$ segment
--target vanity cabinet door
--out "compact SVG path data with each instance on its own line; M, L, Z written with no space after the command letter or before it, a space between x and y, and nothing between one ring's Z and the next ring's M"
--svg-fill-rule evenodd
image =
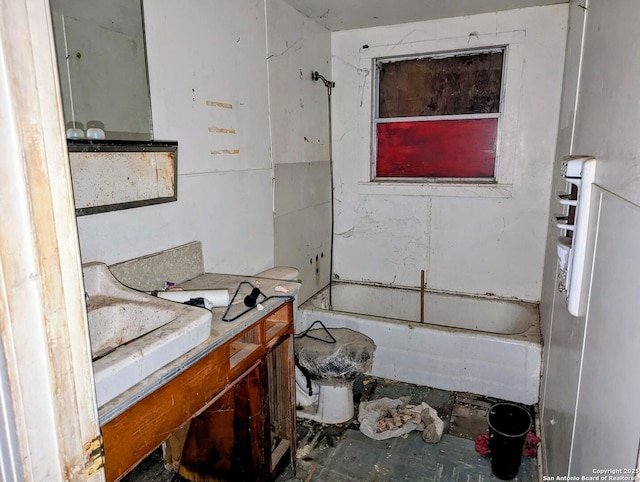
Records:
M179 471L180 475L191 481L262 481L268 478L266 449L267 445L265 426L268 418L268 392L265 386L266 368L263 362L259 361L216 398L202 413L191 420L182 453Z
M293 351L293 335L290 333L279 338L266 355L268 396L269 402L269 422L268 426L269 446L269 469L273 480L289 462L295 473L296 431L296 418Z

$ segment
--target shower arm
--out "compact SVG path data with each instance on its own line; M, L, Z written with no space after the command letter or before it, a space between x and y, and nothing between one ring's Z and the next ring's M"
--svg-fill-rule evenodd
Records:
M311 75L312 80L316 81L321 80L324 84L326 88L331 89L335 87L335 82L327 80L327 79L316 71L313 71Z

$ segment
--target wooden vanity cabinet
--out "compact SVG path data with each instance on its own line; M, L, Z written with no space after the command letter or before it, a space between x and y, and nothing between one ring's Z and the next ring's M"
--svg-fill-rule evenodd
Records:
M274 479L287 462L293 463L295 451L295 403L293 385L292 325L288 322L271 317L264 320L259 336L266 354L221 394L199 415L190 421L178 466L178 473L189 481L268 481ZM245 336L244 340L250 343L255 340Z
M295 396L293 350L293 304L285 303L213 351L163 386L102 427L105 451L105 467L107 480L118 480L164 441L166 465L171 466L184 478L195 481L272 481L287 463L295 465Z
M268 396L268 451L267 470L271 477L275 478L289 461L295 471L296 435L296 413L294 360L293 349L293 337L291 332L291 336L284 336L266 353L266 364Z
M208 480L259 481L268 480L265 474L267 434L265 430L268 415L266 393L263 387L265 375L265 365L263 361L259 361L215 399L213 403L202 413L190 421L182 448L182 453L177 465L179 474L189 480Z

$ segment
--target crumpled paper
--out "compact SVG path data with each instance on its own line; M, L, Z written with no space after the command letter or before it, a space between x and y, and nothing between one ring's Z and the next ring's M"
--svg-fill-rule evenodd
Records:
M361 402L359 409L358 420L360 423L360 429L363 434L375 440L383 440L401 436L409 433L414 430L420 430L424 431L429 428L429 442L436 442L441 439L444 428L444 422L438 417L437 413L434 409L424 402L419 405L408 405L408 397L397 399L383 398L366 402ZM407 421L400 426L386 430L380 430L380 420L387 412L401 409L413 415L410 420ZM422 419L430 421L429 427L426 426ZM425 416L421 417L424 412Z

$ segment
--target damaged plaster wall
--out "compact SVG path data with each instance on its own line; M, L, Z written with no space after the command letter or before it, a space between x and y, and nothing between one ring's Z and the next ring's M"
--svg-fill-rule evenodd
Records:
M426 269L428 288L476 294L491 293L500 296L537 301L540 297L545 241L548 225L548 206L561 90L568 5L556 5L401 25L332 33L333 77L335 81L333 135L336 190L336 224L334 272L342 279L419 287L421 269ZM505 39L512 45L507 70L501 165L498 186L433 186L418 184L407 186L373 186L368 180L370 155L371 107L371 52L384 52L388 55L413 54L497 44Z
M302 286L298 301L304 301L328 283L331 247L330 243L331 221L329 149L329 131L327 91L322 82L311 81L312 70L329 78L331 74L331 36L330 32L296 11L282 0L270 0L267 4L268 63L269 75L271 130L275 185L274 216L274 244L276 265L293 266L299 269Z

